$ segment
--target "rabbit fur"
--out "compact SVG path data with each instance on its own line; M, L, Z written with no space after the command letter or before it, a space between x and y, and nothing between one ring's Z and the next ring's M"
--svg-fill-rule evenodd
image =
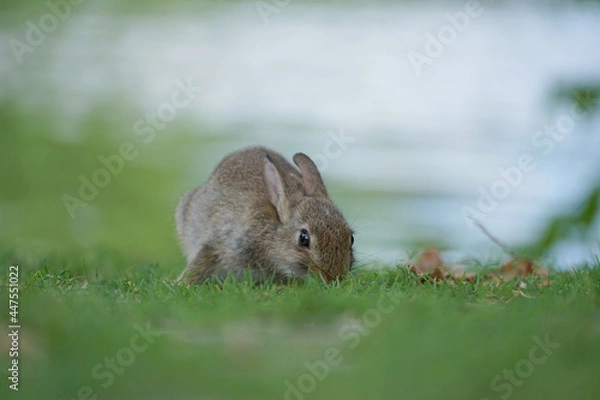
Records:
M310 271L317 273L327 282L343 278L352 266L354 259L352 246L354 241L353 232L341 213L331 200L316 165L309 157L301 152L292 157L300 172L280 154L265 147L249 147L226 156L216 168L207 182L185 194L176 210L177 232L188 263L180 278L188 283L198 283L213 278L223 279L228 276L241 277L250 275L256 283L270 278L279 283L303 277Z

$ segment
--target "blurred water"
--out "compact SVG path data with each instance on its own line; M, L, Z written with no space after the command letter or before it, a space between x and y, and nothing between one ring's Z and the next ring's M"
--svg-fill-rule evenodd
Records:
M7 47L9 39L24 36L25 24L1 34L0 78L15 91L37 86L40 93L23 96L23 102L33 107L50 101L61 122L60 137L67 141L79 140L78 121L97 106L99 99L119 99L118 107L155 111L173 95L176 80L195 82L203 87L201 94L176 117L198 125L199 135L212 135L211 141L198 147L198 166L191 166L186 182L200 182L221 155L247 144L264 143L290 156L296 151L321 156L340 148L321 163L335 199L356 228L360 254L366 261L402 259L417 241L437 240L454 250L453 258L490 255L494 246L465 220L462 207L476 208L480 187L488 190L500 177L497 169L516 166L521 155L529 152L536 164L483 221L489 229L512 246L530 240L556 210L569 210L599 176L599 118L578 121L568 135L546 154L532 141L535 133L569 113L569 105L555 106L548 100L557 84L596 81L600 78L600 10L595 8L525 6L515 3L493 7L483 1L482 15L470 18L469 25L417 74L408 57L411 50L423 53L427 36L450 24L444 15L465 11L464 3L397 3L309 5L294 1L269 18L266 25L252 2L207 6L184 5L139 16L101 9L99 5L82 6L18 66ZM591 257L599 242L590 247L563 246L555 260L565 266ZM124 137L131 136L134 122L145 115L135 114L121 132ZM340 146L329 147L330 140L341 135L349 138Z

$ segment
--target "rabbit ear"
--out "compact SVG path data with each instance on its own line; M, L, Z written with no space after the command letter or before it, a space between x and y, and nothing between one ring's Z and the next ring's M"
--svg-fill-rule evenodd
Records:
M293 158L294 163L299 167L302 175L305 191L308 196L320 196L327 197L327 190L318 169L314 163L309 157L302 153L296 153Z
M268 154L266 154L264 164L264 180L266 189L266 193L269 200L275 207L280 219L283 219L284 215L284 207L285 199L284 184L278 171Z

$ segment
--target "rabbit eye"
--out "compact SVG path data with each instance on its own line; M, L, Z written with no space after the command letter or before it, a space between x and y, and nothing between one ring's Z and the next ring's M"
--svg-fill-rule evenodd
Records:
M308 248L310 245L310 237L307 230L306 229L302 229L300 233L299 240L299 245L303 247Z
M351 235L351 246L353 246L355 239L354 241L354 237L355 236Z

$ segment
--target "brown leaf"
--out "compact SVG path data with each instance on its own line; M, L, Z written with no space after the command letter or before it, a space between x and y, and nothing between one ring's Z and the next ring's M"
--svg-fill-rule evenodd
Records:
M474 281L476 277L476 273L468 273L460 268L459 269L458 267L453 269L452 276L454 279L459 280L463 279L467 281L472 282Z
M521 259L516 261L514 260L510 260L502 266L500 268L498 272L505 280L511 279L515 277L525 277L533 274L534 270L534 264L533 260L527 259Z
M437 267L436 267L432 273L431 272L431 277L432 275L433 279L438 281L445 280L449 275L450 274L446 271L443 271L441 268Z
M442 267L444 263L441 258L438 249L430 248L424 251L424 252L416 264L416 268L421 271L425 273L433 273L436 268Z
M503 281L508 281L517 277L539 276L546 279L549 275L549 270L546 268L536 266L536 261L529 259L520 259L518 260L510 260L500 267L497 272L493 272L488 277L495 279L500 279ZM549 285L551 281L547 279L539 282L537 286L545 286ZM526 285L521 281L516 285L521 289L522 287L518 285Z
M421 276L423 276L423 272L417 269L417 268L414 264L410 263L409 265L408 263L408 269L415 274L420 277Z
M427 282L426 276L430 276L434 281L445 281L453 285L458 281L464 280L470 282L474 282L477 276L475 273L466 272L458 265L445 266L438 250L433 248L429 248L423 252L421 256L415 264L409 264L408 269L419 277L422 282ZM521 259L513 260L511 259L503 265L497 270L487 274L482 278L496 282L497 286L504 282L509 281L517 277L522 278L534 276L546 279L540 280L537 284L540 286L547 286L551 284L551 280L547 279L549 274L549 270L545 268L537 266L535 261L530 259ZM519 281L516 285L519 290L526 289L527 285L524 281Z
M548 277L549 275L549 271L548 269L543 267L539 267L534 270L534 275L537 276L544 277Z

